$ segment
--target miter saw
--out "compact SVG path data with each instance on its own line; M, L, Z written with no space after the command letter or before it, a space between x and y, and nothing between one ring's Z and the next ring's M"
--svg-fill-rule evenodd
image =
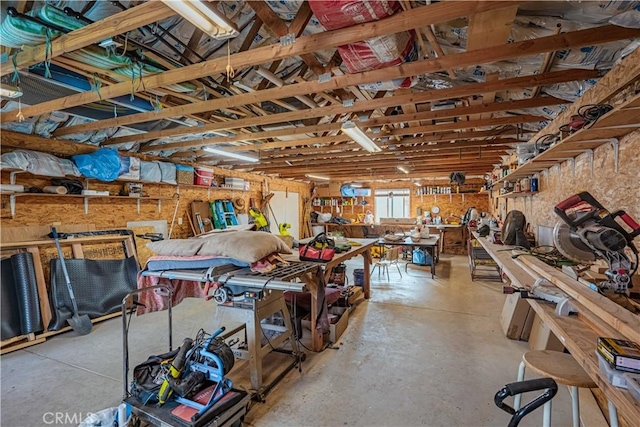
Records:
M640 225L624 211L620 210L611 213L606 209L588 192L582 192L568 198L554 207L554 212L563 220L554 227L554 243L557 249L566 257L576 262L589 264L600 258L606 260L609 266L605 273L607 280L599 284L600 288L610 289L617 293L625 293L632 286L631 279L638 269L638 252L632 241L636 236L640 235ZM630 233L616 220L618 217L631 231ZM627 253L632 253L635 260L631 260Z

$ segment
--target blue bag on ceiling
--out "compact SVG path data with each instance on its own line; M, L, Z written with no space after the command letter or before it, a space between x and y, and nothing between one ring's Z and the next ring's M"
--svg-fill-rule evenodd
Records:
M116 150L107 148L102 148L90 154L84 154L72 156L73 161L82 175L89 178L95 178L104 181L113 181L118 178L121 166L120 158Z

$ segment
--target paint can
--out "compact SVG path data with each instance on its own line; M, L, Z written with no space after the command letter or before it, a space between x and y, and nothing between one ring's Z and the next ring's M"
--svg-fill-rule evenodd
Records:
M529 192L530 190L530 179L525 177L521 181L521 190L524 192Z
M534 178L536 177L530 179L530 191L533 192L537 192L538 190L538 178Z

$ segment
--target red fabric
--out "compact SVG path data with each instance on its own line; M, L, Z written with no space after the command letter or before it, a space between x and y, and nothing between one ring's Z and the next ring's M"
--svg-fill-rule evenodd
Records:
M310 1L309 4L315 16L326 30L331 30L343 28L366 22L378 20L392 15L401 9L399 2L394 0L327 0L317 1Z
M205 296L204 291L200 282L181 280L144 276L139 273L137 283L139 289L146 287L162 284L171 287L173 291L172 298L172 307L180 303L184 298L191 297L203 298ZM159 289L154 290L141 293L138 300L144 306L138 306L136 310L136 315L141 315L149 312L153 312L167 309L169 306L169 297L165 290Z

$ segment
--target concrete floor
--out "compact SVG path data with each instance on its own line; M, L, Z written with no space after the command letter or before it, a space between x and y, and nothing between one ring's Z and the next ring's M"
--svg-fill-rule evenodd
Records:
M317 354L309 354L301 374L293 370L268 395L266 403L253 404L245 422L247 426L506 426L510 417L493 405L493 396L504 384L514 381L520 357L528 348L526 343L505 339L498 321L503 301L500 283L470 280L466 257L443 255L434 280L423 268L410 266L408 274L391 271L391 281L372 275L372 299L357 306L349 319L349 326L336 347ZM87 413L118 405L122 395L121 318L97 324L90 335L80 337L71 332L57 336L42 344L1 356L1 425L11 427L53 425L76 425ZM132 366L167 349L166 312L133 318L131 334ZM213 332L214 303L190 298L174 308L174 340L179 341L186 336L193 337L201 327ZM571 424L570 401L566 389L561 387L553 408L553 426L562 426ZM229 374L236 384L247 383L246 371L241 364ZM541 425L542 417L540 409L524 419L522 426ZM360 258L349 262L349 274L362 263Z

